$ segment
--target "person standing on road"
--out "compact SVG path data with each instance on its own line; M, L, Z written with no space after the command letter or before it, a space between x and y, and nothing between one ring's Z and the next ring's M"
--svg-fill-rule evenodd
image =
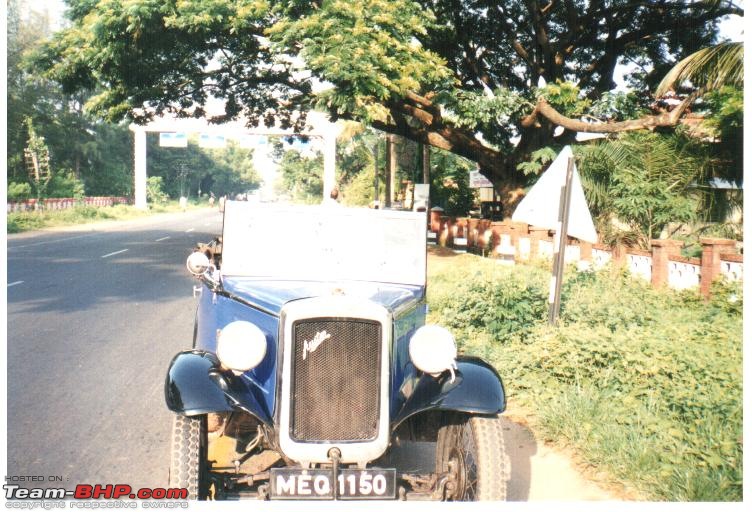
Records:
M338 198L339 196L339 190L337 186L336 186L331 190L329 198L324 199L321 205L328 206L339 206Z

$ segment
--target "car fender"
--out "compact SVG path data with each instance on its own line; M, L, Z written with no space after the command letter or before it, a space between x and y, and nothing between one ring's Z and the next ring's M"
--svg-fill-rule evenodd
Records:
M256 398L253 386L245 384L242 377L237 377L222 369L216 356L210 352L199 350L187 350L177 354L170 363L165 384L165 397L168 408L174 412L190 416L214 412L244 411L256 417L265 424L272 425L271 414L266 409L263 401Z
M415 378L414 384L406 386L411 389L402 407L392 422L393 430L406 419L417 414L434 410L454 411L475 414L499 414L505 410L506 404L504 387L500 377L494 368L480 358L468 357L459 357L453 380L450 372L445 372L438 378L425 374Z

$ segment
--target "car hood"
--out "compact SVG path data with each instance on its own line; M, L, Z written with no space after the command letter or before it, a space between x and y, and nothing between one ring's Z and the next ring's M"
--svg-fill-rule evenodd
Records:
M394 311L406 303L422 299L424 295L424 287L420 286L358 281L332 282L272 280L262 280L244 277L225 277L222 281L224 290L246 302L256 305L269 312L278 315L285 304L291 301L308 298L335 295L343 295L361 299L366 299L382 305L390 311Z

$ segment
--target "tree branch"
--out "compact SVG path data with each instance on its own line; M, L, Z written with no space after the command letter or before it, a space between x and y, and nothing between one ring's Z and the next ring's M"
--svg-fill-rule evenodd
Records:
M672 127L678 124L682 116L693 102L704 92L699 90L689 96L669 112L662 113L657 115L647 116L637 119L618 122L609 122L589 123L576 119L566 117L560 113L543 98L539 99L532 113L524 118L521 123L523 127L529 128L537 125L539 115L553 123L573 132L602 133L616 133L644 129L654 129L660 127Z

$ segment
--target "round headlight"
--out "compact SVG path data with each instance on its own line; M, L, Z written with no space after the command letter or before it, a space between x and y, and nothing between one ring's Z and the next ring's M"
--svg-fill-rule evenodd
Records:
M222 365L236 372L243 372L256 367L261 363L266 353L267 343L265 334L255 325L246 321L233 321L218 332L217 347L217 355Z
M194 275L199 276L205 273L210 267L211 263L207 255L200 251L196 251L191 253L187 259L186 265L190 273Z
M457 350L454 338L448 330L438 325L426 325L418 329L411 338L409 344L409 356L417 369L436 376L446 370L453 371L456 367Z

